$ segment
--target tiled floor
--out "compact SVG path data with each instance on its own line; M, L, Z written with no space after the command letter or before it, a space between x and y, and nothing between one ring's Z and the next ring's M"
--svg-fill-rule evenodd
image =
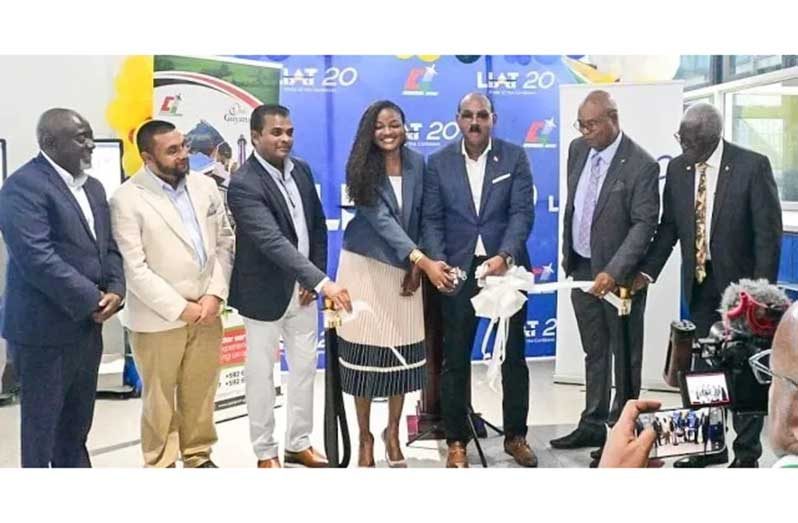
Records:
M554 360L529 361L531 376L531 407L528 420L530 427L528 439L539 458L541 467L588 467L588 450L557 451L550 448L548 441L571 430L583 407L584 387L552 383ZM142 463L139 442L140 399L125 400L98 400L89 445L94 467L140 467ZM223 411L219 416L229 420L219 422L217 426L219 441L214 448L213 459L221 467L254 467L255 461L249 442L246 412L243 406ZM0 467L16 467L19 462L19 409L17 405L0 407ZM478 364L473 366L473 406L490 422L501 425L501 396L495 393L483 382L485 366ZM419 441L404 450L409 467L442 467L445 460L445 444L440 441ZM378 467L385 467L384 449L379 436L387 421L387 403L375 401L372 414L372 433L376 435L375 454ZM482 441L490 467L515 467L514 461L502 451L502 438L489 431L489 437ZM312 444L323 449L322 421L323 413L323 373L316 376L315 427ZM680 406L680 397L674 393L644 391L641 397L661 400L664 408ZM357 429L352 398L345 395L348 423L353 439L353 462L356 462ZM763 435L764 454L759 464L765 468L775 462L776 458L768 448L766 434ZM284 409L279 406L276 411L277 433L281 441L285 425ZM414 414L419 392L407 396L405 414ZM468 450L472 466L479 466L477 453L472 443ZM403 422L402 440L406 442L406 427ZM729 441L734 437L730 428Z

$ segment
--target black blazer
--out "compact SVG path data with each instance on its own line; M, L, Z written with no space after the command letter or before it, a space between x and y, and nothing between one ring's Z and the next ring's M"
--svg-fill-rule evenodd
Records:
M659 196L658 185L659 165L649 154L624 133L615 155L608 169L594 212L591 230L591 266L593 278L600 272L607 272L619 283L629 284L647 250L656 228L659 211ZM568 196L564 219L563 240L563 265L566 275L570 275L575 268L572 235L575 196L579 180L589 155L590 148L581 136L570 143L567 170Z
M236 224L236 251L230 286L229 303L243 316L262 321L273 321L282 317L289 303L297 280L303 288L312 290L324 279L327 261L327 231L326 220L310 168L307 163L298 158L291 158L294 164L292 174L301 195L308 232L310 248L308 259L297 251L298 239L288 207L279 187L255 157L251 156L231 178L227 195L228 203Z
M772 282L777 280L782 234L782 216L779 197L769 160L765 156L724 141L724 147L716 190L710 229L710 247L712 267L720 293L731 283L746 278L764 278ZM668 259L677 240L681 243L683 288L687 301L691 300L695 269L695 169L680 155L669 163L663 199L663 213L652 246L640 270L656 279Z
M125 298L125 283L121 256L111 233L110 214L105 192L99 180L89 177L84 186L94 218L95 239L75 197L49 162L40 154L11 175L0 192L0 225L9 255L2 335L9 341L29 345L56 345L78 342L100 325L93 322L90 315L97 309L102 292L111 292Z

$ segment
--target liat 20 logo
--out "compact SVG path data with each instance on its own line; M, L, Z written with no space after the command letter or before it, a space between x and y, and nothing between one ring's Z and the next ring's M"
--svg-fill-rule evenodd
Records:
M405 82L403 94L413 96L437 96L438 92L432 90L432 83L433 79L438 73L435 69L435 64L425 67L412 68Z
M541 148L545 149L556 148L556 138L553 133L557 126L553 117L548 119L533 121L527 131L524 142L524 148Z

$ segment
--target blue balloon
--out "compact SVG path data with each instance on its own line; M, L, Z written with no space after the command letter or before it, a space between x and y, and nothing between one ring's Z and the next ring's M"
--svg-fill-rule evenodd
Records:
M560 55L532 55L536 62L545 65L552 65L560 60Z

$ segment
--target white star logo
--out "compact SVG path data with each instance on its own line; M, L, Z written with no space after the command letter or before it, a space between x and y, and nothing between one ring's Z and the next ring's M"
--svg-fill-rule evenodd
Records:
M438 74L436 70L435 69L435 65L437 64L432 64L431 66L427 66L425 69L427 74L429 74L431 78L432 77Z

